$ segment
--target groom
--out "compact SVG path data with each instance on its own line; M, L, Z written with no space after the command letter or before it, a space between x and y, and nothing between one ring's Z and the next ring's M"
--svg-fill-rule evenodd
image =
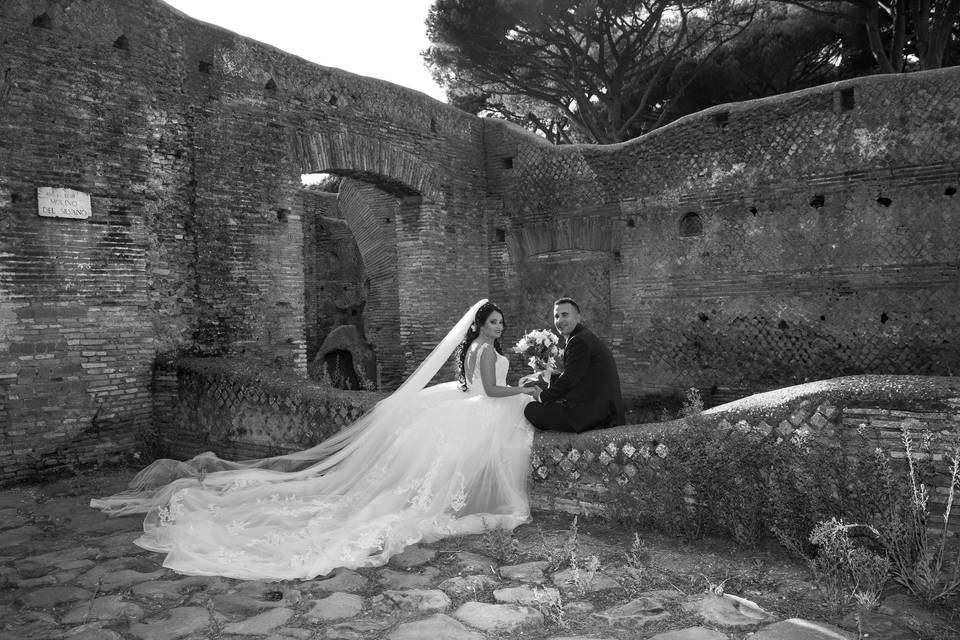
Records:
M557 329L565 339L563 372L558 376L553 376L548 386L533 397L537 400L526 405L524 412L527 419L538 429L580 433L595 428L624 424L624 409L616 364L608 348L590 331L580 324L580 307L571 298L560 298L554 304L554 321Z

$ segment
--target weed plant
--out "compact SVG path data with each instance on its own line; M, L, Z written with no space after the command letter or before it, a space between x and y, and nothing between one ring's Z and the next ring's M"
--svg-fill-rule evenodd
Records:
M908 424L901 426L900 438L904 452L903 463L896 464L892 454L878 447L874 451L873 468L848 485L848 490L860 497L858 513L861 522L849 523L835 517L819 521L808 538L816 548L816 555L809 556L793 535L775 526L772 530L786 547L806 559L826 601L844 607L854 602L869 608L877 605L885 583L891 578L929 606L960 594L960 541L948 526L957 490L960 486L960 445L954 446L947 458L949 465L945 474L936 468L936 457L930 452L934 436L924 430L917 444ZM939 480L940 486L947 485L947 499L941 516L931 514L928 487Z

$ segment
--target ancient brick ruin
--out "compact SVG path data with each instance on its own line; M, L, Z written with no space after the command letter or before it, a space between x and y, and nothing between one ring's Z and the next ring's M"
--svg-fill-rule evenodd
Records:
M506 308L512 341L525 329L548 326L550 301L562 294L580 299L589 323L610 342L620 365L625 395L634 398L700 387L710 404L804 381L858 373L953 375L960 367L958 333L960 70L873 77L698 113L620 146L554 146L503 123L473 117L411 90L318 65L184 16L161 2L11 0L0 5L0 483L128 452L149 433L181 446L204 446L194 421L242 404L277 406L324 422L319 438L370 402L349 394L334 407L312 392L250 391L258 377L305 381L310 362L326 348L344 353L360 334L377 364L363 376L385 390L395 386L471 302L489 295ZM44 212L50 187L89 195L89 217ZM337 197L304 190L299 176L320 171L345 177ZM170 399L219 389L215 407L180 413ZM259 410L245 409L233 439L249 436ZM261 430L236 452L262 453L270 436ZM356 327L353 339L327 340L337 327Z

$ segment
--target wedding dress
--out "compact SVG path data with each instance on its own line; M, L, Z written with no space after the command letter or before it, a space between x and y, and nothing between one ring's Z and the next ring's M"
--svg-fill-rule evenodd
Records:
M254 461L229 462L207 452L187 462L159 460L139 473L125 492L90 502L111 515L146 512L143 535L134 542L143 548L167 553L164 565L181 573L251 579L310 579L340 567L354 568L380 565L412 543L500 528L509 530L530 519L526 487L533 430L522 414L530 396L486 397L479 373L480 353L491 345L475 343L465 394L454 381L424 388L465 333L481 301L465 315L411 377L396 392L347 429L310 450ZM497 384L504 385L509 361L498 353L495 367Z

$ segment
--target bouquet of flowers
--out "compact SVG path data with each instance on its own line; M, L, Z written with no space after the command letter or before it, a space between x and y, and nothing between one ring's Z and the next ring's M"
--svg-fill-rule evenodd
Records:
M513 351L527 358L527 363L536 373L557 368L557 358L562 357L562 351L559 347L559 338L552 332L548 330L534 330L525 334L514 346Z

